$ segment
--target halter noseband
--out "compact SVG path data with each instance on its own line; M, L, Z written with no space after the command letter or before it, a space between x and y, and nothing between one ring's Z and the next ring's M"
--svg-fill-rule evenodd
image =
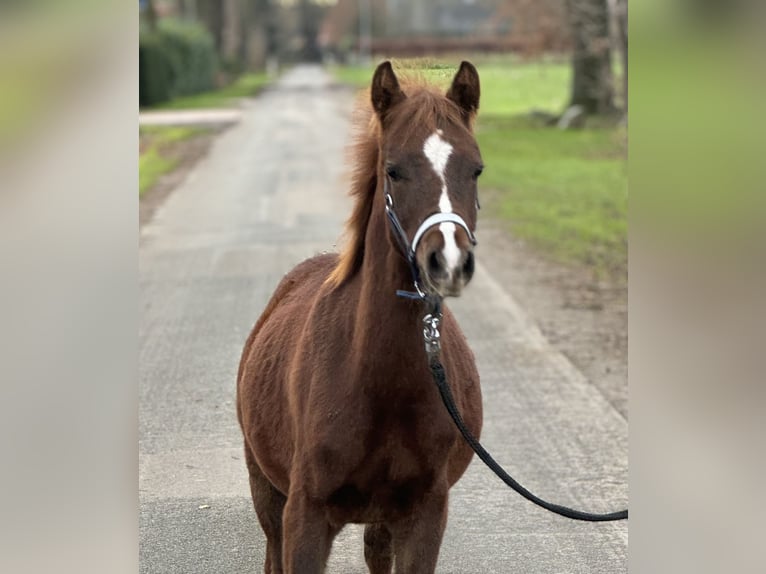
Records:
M429 229L442 223L452 223L461 227L467 234L471 244L475 246L477 242L474 235L462 217L455 213L448 213L438 212L427 217L420 225L416 231L412 241L410 242L393 208L393 199L389 191L388 178L384 184L385 199L386 203L385 209L391 228L404 255L410 267L415 292L400 290L396 291L397 296L413 299L426 300L428 297L422 287L419 269L416 262L416 251L422 238Z

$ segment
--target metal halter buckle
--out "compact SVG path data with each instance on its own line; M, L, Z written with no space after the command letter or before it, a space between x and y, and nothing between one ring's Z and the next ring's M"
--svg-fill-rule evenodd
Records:
M437 355L440 351L440 336L439 327L442 316L441 313L429 313L423 317L423 325L424 323L423 334L426 353L430 356Z

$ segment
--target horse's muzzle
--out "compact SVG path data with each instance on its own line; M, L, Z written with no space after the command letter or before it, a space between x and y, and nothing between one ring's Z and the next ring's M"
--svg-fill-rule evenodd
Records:
M451 296L456 297L461 295L463 289L470 281L473 275L475 267L475 259L472 247L460 249L459 257L451 265L442 247L423 250L423 255L417 259L425 285L427 289L436 293L443 297Z

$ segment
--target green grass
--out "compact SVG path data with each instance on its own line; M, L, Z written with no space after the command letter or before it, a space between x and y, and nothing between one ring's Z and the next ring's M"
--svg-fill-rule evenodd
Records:
M531 109L558 114L566 107L572 71L566 61L549 59L535 62L522 62L516 57L476 60L483 88L476 132L486 168L480 182L480 192L484 197L484 211L507 223L511 232L559 260L589 265L598 272L625 271L627 263L627 187L626 136L624 128L616 128L608 122L590 122L585 130L562 131L527 116ZM358 86L366 86L370 81L372 68L335 68L334 73L339 80ZM444 66L421 60L414 67L426 67L425 76L447 86L457 65Z
M478 66L482 91L480 106L480 121L486 122L498 117L502 118L527 113L532 109L540 109L555 113L562 111L566 103L571 76L570 66L566 63L548 62L534 62L521 64Z
M139 195L141 195L155 183L162 175L171 171L176 167L178 161L163 156L155 147L151 147L143 154L139 157Z
M356 87L363 88L368 86L371 80L374 69L366 66L333 66L330 70L334 77L340 82Z
M140 129L141 138L148 141L139 158L139 196L152 187L161 176L173 170L178 164L179 159L172 152L172 144L195 137L208 131L202 128L178 127L144 127Z
M621 150L620 133L609 129L593 129L563 132L553 128L539 128L529 121L511 119L505 122L495 120L481 122L478 127L478 139L486 167L480 187L489 191L488 207L498 216L509 223L512 232L562 260L592 265L597 271L624 270L627 262L627 183L625 158Z
M404 75L421 76L431 83L442 86L446 89L456 70L456 66L429 58L415 58L394 61L394 67L398 74ZM365 88L369 86L374 72L374 66L356 65L358 66L331 66L330 71L339 82L360 88Z
M243 75L226 87L216 90L179 98L157 105L152 109L176 109L174 110L231 107L239 99L256 95L261 89L269 83L270 79L266 73L249 73Z

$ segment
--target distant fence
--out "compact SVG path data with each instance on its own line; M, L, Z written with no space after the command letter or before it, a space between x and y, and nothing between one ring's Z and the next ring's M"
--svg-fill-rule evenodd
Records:
M572 46L569 38L554 34L539 33L522 36L517 36L433 37L397 38L374 38L371 43L371 50L374 56L407 57L417 57L455 53L497 53L512 52L530 56L550 52L567 52L571 50Z

